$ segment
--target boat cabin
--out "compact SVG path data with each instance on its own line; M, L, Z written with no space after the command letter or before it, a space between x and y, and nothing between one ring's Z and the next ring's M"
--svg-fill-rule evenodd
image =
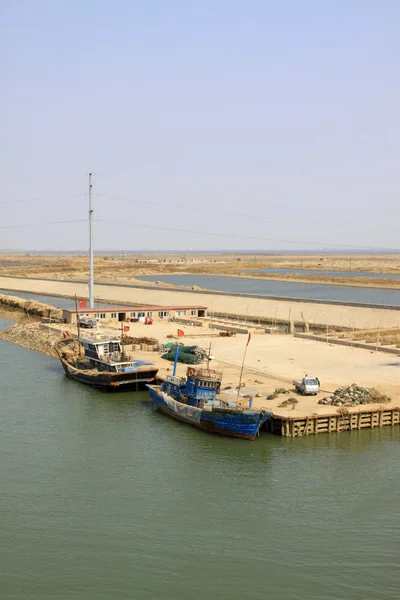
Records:
M137 362L129 361L127 355L122 349L121 340L117 338L112 338L105 336L101 336L100 339L81 339L81 343L84 349L86 358L89 359L91 366L100 370L125 372L137 370Z
M196 372L193 368L189 368L188 371L186 381L176 376L168 376L162 386L162 390L171 396L176 400L180 401L184 400L188 405L203 408L205 404L214 403L221 403L217 399L217 395L220 391L222 379L222 373L211 369L200 368Z

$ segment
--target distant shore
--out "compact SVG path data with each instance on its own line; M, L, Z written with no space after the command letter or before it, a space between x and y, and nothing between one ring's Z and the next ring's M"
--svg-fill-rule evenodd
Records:
M376 289L400 289L400 279L378 278L373 274L400 274L400 258L398 254L321 254L280 254L218 253L200 253L159 253L119 255L115 253L108 255L95 254L95 273L97 281L113 283L129 283L142 276L154 276L163 282L163 276L172 275L184 275L232 278L320 285L358 287ZM8 276L32 277L41 279L80 280L88 279L88 259L87 255L59 254L7 254L0 255L0 275ZM338 272L353 272L353 276L338 276L320 273L325 271ZM284 273L273 272L259 273L263 269L288 269ZM290 273L290 269L301 271L312 271L314 274ZM370 273L371 277L357 277L357 272Z

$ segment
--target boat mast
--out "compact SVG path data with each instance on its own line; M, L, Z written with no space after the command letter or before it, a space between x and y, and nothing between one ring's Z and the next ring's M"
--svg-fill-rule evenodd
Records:
M239 398L240 394L241 386L243 372L245 360L246 355L248 346L251 338L251 334L249 332L248 337L248 339L246 345L243 357L242 365L241 367L239 383L237 397L237 402L239 402Z
M76 310L77 330L77 337L78 341L79 355L81 354L80 333L80 322L78 308L78 303L76 293L75 296L75 306Z
M175 355L173 371L173 376L176 376L177 366L179 351L178 341L176 344Z
M89 173L89 308L94 308L94 271L93 248L93 219L92 196L92 173Z

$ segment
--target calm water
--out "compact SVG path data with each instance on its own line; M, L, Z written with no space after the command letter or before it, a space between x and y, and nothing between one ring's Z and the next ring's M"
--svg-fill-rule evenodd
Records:
M153 410L146 393L106 395L66 379L57 361L0 341L1 388L0 397L0 538L0 597L9 600L106 600L155 599L281 600L393 600L399 598L399 559L400 428L289 440L263 434L255 443L217 438L173 421Z
M258 279L238 278L198 275L159 275L155 276L141 276L136 279L148 281L162 281L169 283L186 286L199 286L206 289L253 295L270 296L331 301L337 301L342 303L351 302L370 304L376 304L400 306L400 290L338 286L272 281Z
M400 279L400 274L393 274L365 272L351 271L341 271L319 270L296 269L288 268L264 268L260 269L251 269L246 272L261 273L268 273L291 274L314 275L312 276L321 275L325 275L333 277L350 277L392 279Z

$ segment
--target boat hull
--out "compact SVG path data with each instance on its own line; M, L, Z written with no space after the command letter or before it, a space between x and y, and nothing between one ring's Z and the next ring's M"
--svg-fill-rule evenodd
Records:
M150 383L155 381L158 369L152 365L138 367L136 371L123 372L101 371L94 369L82 369L70 364L63 350L70 343L70 339L60 341L56 346L56 350L65 373L67 377L84 384L89 385L97 389L108 392L138 391L146 389L146 384Z
M99 373L94 375L79 371L74 370L66 363L61 360L66 376L74 380L89 385L97 389L108 392L113 392L136 391L145 390L147 384L155 381L157 373L157 369L127 374L121 373L112 374L110 373Z
M229 408L215 408L208 410L192 407L177 401L167 394L161 391L159 386L147 385L151 397L160 411L172 418L212 433L224 436L233 437L250 440L254 440L263 424L271 415L263 411L247 409L241 410L236 410Z

